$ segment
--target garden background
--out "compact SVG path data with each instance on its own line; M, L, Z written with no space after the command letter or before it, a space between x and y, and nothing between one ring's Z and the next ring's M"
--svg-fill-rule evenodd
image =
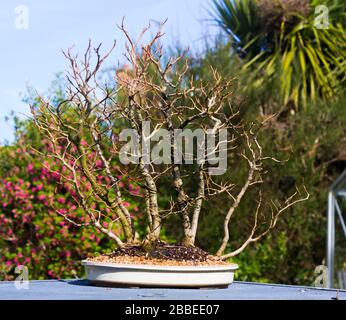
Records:
M203 1L204 19L209 19L207 25L213 25L213 35L202 35L197 47L191 47L186 57L191 68L186 76L207 79L212 77L213 68L218 70L224 78L234 78L233 100L241 106L241 118L250 120L258 115L275 115L262 133L261 140L265 152L285 161L269 168L271 178L266 184L266 196L283 197L293 191L296 185L304 184L311 195L309 200L292 208L281 217L276 228L260 242L251 246L233 260L241 266L237 274L237 280L311 285L315 279L314 268L324 262L326 250L326 203L328 187L346 167L346 114L345 110L346 44L346 4L341 0L322 1L328 10L328 27L316 27L316 7L322 3L315 0L285 0L277 1L255 0L224 0L220 1ZM15 138L0 147L0 280L16 278L14 271L16 265L27 265L30 279L41 279L83 277L83 270L79 261L89 253L111 251L113 244L96 231L88 228L79 229L69 224L53 210L53 206L75 210L77 215L79 208L74 208L71 190L64 186L55 187L60 175L47 170L45 166L55 167L54 161L46 163L32 152L32 148L41 149L46 144L30 121L15 113L7 122L14 126ZM222 237L220 226L223 216L222 204L210 202L203 208L197 242L197 246L214 253ZM249 195L237 210L239 218L231 227L231 246L237 247L246 237L250 222L244 221L247 212L253 211L256 206ZM59 75L46 89L58 102L64 96L64 79ZM180 231L175 228L176 217L172 217L164 230L166 242L181 237ZM184 41L169 45L172 56L183 51L185 47ZM235 163L229 163L240 182L246 171ZM26 104L35 102L35 92L29 89L23 100ZM130 201L126 204L139 213L142 209ZM122 183L131 185L131 181L122 176ZM110 40L114 38L113 29L106 35ZM162 203L168 200L169 193L167 188L167 196L160 199ZM141 214L136 222L141 227ZM142 26L138 26L138 30L133 30L138 34Z

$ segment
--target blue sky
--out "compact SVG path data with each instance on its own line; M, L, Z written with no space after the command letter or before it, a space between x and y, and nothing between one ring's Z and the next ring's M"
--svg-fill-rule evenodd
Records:
M13 139L13 132L11 123L6 123L5 118L12 110L22 117L29 114L28 106L21 101L28 85L43 93L47 90L58 72L65 70L67 66L61 51L75 45L75 50L81 53L86 46L89 38L96 44L102 42L105 49L110 47L114 39L118 39L118 44L109 63L116 65L120 59L124 46L124 38L116 27L125 15L125 24L131 35L135 36L151 20L154 27L156 21L162 21L168 18L164 31L166 35L163 42L168 45L173 44L179 41L183 47L189 46L192 50L201 44L203 37L218 32L211 25L207 11L210 7L210 0L70 0L23 0L19 2L12 0L1 0L0 7L0 144ZM28 29L18 29L18 22L28 12ZM25 6L28 11L18 11L21 5Z

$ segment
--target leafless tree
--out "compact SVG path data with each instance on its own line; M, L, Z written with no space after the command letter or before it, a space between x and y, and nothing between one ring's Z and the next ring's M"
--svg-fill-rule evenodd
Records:
M302 196L298 190L281 204L273 201L264 203L260 186L266 173L262 166L265 161L278 161L263 154L258 136L262 126L269 119L261 118L252 123L245 123L239 119L237 109L231 102L233 79L222 79L216 70L212 71L213 79L208 81L201 79L189 79L186 75L189 67L184 55L167 59L160 44L161 28L147 44L142 40L149 28L145 28L137 40L132 39L122 24L120 28L127 40L125 56L128 62L126 67L114 71L114 85L100 83L98 75L105 61L115 47L102 56L100 46L93 48L91 42L81 59L69 49L64 55L69 63L69 70L66 75L67 85L64 100L57 103L39 95L37 104L31 107L34 121L40 131L51 143L51 148L44 153L46 157L57 159L61 164L61 182L72 186L74 199L87 218L81 221L68 212L56 211L77 226L92 225L112 239L119 247L140 242L144 250L149 250L155 242L159 240L161 227L167 217L173 214L180 216L183 234L182 245L194 246L203 203L213 197L224 196L229 200L221 205L227 208L223 225L224 235L216 254L226 259L240 253L250 244L259 240L275 227L277 220L281 214L296 203L306 200L309 195ZM189 165L174 162L176 129L197 129L218 135L221 129L227 130L227 154L238 154L248 168L246 179L241 186L232 182L230 175L214 176L208 172L212 165L206 160L190 165L190 170L181 170ZM245 195L254 188L258 190L251 231L243 244L232 252L226 253L230 239L229 230L230 222ZM149 122L153 134L164 128L170 135L170 156L172 161L168 164L155 164L152 159L148 162L143 153L143 121ZM118 138L122 128L136 129L139 148L138 163L125 165L119 162L119 154L123 144ZM139 240L133 225L133 217L137 214L129 210L125 203L127 196L145 204L148 228L144 238ZM164 177L170 177L175 196L171 197L169 208L160 208L158 183ZM142 191L138 194L134 194L119 182L124 175L136 183ZM221 146L219 142L212 151L203 144L197 147L205 153L215 152ZM194 192L185 185L189 179L196 181ZM269 212L270 218L262 221L263 211ZM102 183L97 179L101 174L109 183ZM193 152L190 159L197 160L197 155ZM107 228L102 221L108 221Z

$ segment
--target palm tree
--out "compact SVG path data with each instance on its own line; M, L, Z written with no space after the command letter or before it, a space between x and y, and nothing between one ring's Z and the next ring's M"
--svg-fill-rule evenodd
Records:
M252 77L251 86L258 87L270 80L279 84L279 93L284 103L292 102L295 108L306 105L307 100L314 100L318 97L325 99L331 99L344 91L346 76L346 52L345 13L346 5L343 0L329 0L324 2L328 11L329 25L324 28L318 28L315 23L319 17L317 0L213 0L213 12L214 18L224 31L229 34L234 49L244 61L241 72L245 72L250 69Z

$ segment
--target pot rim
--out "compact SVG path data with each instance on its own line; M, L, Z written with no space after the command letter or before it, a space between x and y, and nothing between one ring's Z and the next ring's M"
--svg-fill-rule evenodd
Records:
M97 262L86 260L82 260L81 262L83 266L90 267L103 267L114 268L129 269L133 269L153 271L161 271L184 272L206 272L211 271L209 272L218 271L234 271L238 269L238 265L233 263L228 265L217 265L213 266L209 265L203 266L165 266L145 264L133 264L101 262Z

